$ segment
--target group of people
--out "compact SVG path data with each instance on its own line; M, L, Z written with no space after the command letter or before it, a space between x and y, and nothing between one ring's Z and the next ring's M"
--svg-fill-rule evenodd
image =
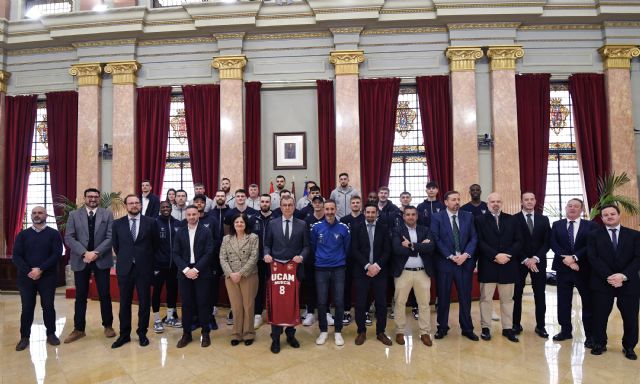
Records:
M139 302L137 333L141 347L149 344L147 333L152 312L154 332L161 333L166 326L184 329L177 346L182 349L192 341L192 330L201 327L201 347L211 345L210 331L218 327L215 319L219 280L222 276L231 306L227 322L233 325L230 345L252 345L267 302L273 353L281 351L280 336L284 331L288 346L299 348L295 325L311 326L317 317L319 325L318 346L327 342L329 326L333 326L335 345L344 345L342 327L351 323L351 305L355 306L356 346L366 342L367 326L373 325L368 308L375 305L375 338L388 347L394 343L386 333L387 315L395 321L395 343L404 345L411 328L407 325L407 304L418 323L419 338L425 346L433 345L430 309L432 278L437 290L437 315L434 339L443 339L448 335L452 284L456 287L461 335L472 341L492 339L493 296L498 290L502 336L516 343L522 328L522 298L526 277L530 276L535 302L535 334L548 339L545 327L545 297L547 252L551 249L554 255L552 268L557 272L558 320L562 330L552 338L557 342L573 338L571 309L574 286L582 298L582 319L586 336L585 346L596 356L607 350L607 321L615 298L624 323L623 352L628 359L637 359L634 349L638 340L638 308L640 301L640 232L620 225L620 209L614 205L601 207L602 226L583 218L584 204L578 197L567 201L565 218L550 224L549 218L536 211L536 196L530 192L521 193L521 213L503 213L500 193L492 192L483 203L479 184L469 187L470 201L462 206L460 192L448 191L438 201L439 187L433 180L426 185L427 198L415 207L408 192L400 194L400 207L390 201L388 186L369 193L365 202L349 183L349 175L341 172L338 185L325 200L315 182L307 182L308 194L297 201L285 187L285 177L276 176L276 192L261 195L256 184L230 192L231 181L225 177L212 199L206 196L204 184L194 184L195 195L189 203L186 190L169 190L164 201L153 195L150 181L142 181L142 195L129 195L123 200L128 214L114 221L112 212L98 206L100 192L93 187L84 191L84 206L70 213L64 236L76 285L74 328L63 342L70 343L85 337L87 299L91 275L96 282L105 337L115 337L108 275L115 259L120 298L119 335L112 345L115 349L131 341L131 311L134 288ZM62 252L62 238L46 224L46 210L36 206L31 213L33 226L18 234L13 255L22 300L21 337L15 350L27 349L37 293L41 295L48 344L56 345L54 297L56 267ZM471 306L475 270L480 288L480 338L474 331ZM159 317L162 287L166 287L167 317ZM305 313L299 318L298 282ZM293 310L297 314L287 321L274 322ZM182 302L182 321L177 314L178 291ZM329 296L333 298L334 314L330 313ZM388 294L391 298L391 312L387 313Z

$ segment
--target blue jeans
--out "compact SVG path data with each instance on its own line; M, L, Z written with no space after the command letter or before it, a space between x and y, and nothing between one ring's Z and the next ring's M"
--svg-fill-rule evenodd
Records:
M346 268L344 266L340 267L328 268L316 268L315 273L317 296L317 306L320 332L327 332L328 326L327 321L328 303L329 289L331 286L335 309L335 332L340 333L343 325L344 309L344 293Z

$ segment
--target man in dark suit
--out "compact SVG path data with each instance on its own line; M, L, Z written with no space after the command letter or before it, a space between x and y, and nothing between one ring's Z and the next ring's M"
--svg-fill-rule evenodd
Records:
M606 351L607 336L606 332L608 317L611 312L615 297L623 322L622 350L626 358L633 360L638 360L634 349L638 341L638 321L640 297L640 232L620 225L620 211L616 205L608 205L601 208L601 217L605 227L597 229L591 233L588 239L588 258L592 268L590 280L590 288L592 289L594 310L593 329L594 345L590 353L594 355L599 355Z
M159 215L160 203L159 197L151 193L152 187L150 180L144 180L141 184L141 189L142 193L140 197L141 205L141 211L142 215L156 219L155 218Z
M135 195L127 195L124 200L128 215L114 221L112 230L113 240L113 249L116 255L116 271L120 296L120 309L119 313L120 329L120 335L111 347L115 349L131 341L131 309L134 287L137 293L139 303L138 316L138 327L136 331L139 337L139 346L146 346L150 343L146 335L149 323L150 311L150 290L153 274L155 255L159 242L159 231L155 219L141 215L141 205L139 197Z
M353 266L353 279L355 283L356 298L355 313L357 328L357 336L355 340L355 345L362 345L366 339L366 330L367 300L369 291L373 289L376 312L376 339L388 346L392 345L391 339L385 334L386 324L386 297L388 273L388 263L391 249L389 241L387 224L378 221L378 209L376 205L370 203L365 206L364 215L366 222L355 224L352 230L352 243L351 254Z
M518 278L518 257L522 241L521 234L514 217L501 211L502 199L498 193L494 192L488 196L487 201L489 211L483 215L476 217L476 228L478 235L478 279L480 283L481 298L480 303L482 333L480 337L484 340L491 340L490 330L492 316L493 296L497 286L500 298L500 302L502 329L502 335L512 342L519 341L513 330L513 321L512 323L514 286Z
M419 310L423 315L418 318L420 338L424 345L431 346L432 342L430 335L430 311L429 307L431 278L433 271L432 259L435 246L435 242L428 227L417 225L418 215L416 207L410 206L404 208L403 217L403 223L399 225L393 238L393 253L392 260L395 289L394 299L395 303L396 342L400 345L405 345L404 335L406 331L406 303L411 289L413 289L417 300Z
M301 278L302 264L305 258L309 257L310 249L308 233L305 222L294 217L295 202L292 196L281 196L280 205L282 216L271 220L268 224L264 241L264 262L268 264L274 262L287 262L291 260L298 264L298 277ZM271 325L271 331L272 343L270 348L272 353L276 354L280 352L280 336L283 331L283 326ZM286 327L285 331L287 343L294 348L299 348L300 344L295 335L296 331L294 327Z
M98 292L102 322L104 333L107 338L115 337L115 332L112 327L113 320L112 305L110 294L110 270L113 265L112 244L112 228L113 216L111 212L99 206L101 196L100 191L94 188L89 188L84 191L84 206L70 213L67 222L64 240L71 253L69 263L73 271L76 290L74 314L74 330L65 338L64 343L70 343L85 336L87 298L89 290L89 283L92 273L94 277Z
M553 223L550 242L551 248L554 254L552 269L557 272L557 308L558 320L561 327L560 332L552 337L554 341L560 341L571 339L573 330L571 316L574 286L578 291L582 304L582 321L586 338L585 348L593 348L593 313L592 296L589 287L590 266L587 255L587 241L589 233L598 227L594 222L581 219L581 215L584 211L584 205L582 200L575 198L568 201L565 208L566 218Z
M449 329L448 324L452 282L455 283L459 302L459 321L463 336L473 341L479 341L478 337L473 331L473 324L471 316L471 298L473 273L476 262L474 256L477 244L477 238L473 215L468 212L460 210L460 194L456 191L449 191L444 196L444 203L447 209L431 214L431 231L436 239L437 251L435 258L436 262L437 288L438 299L437 316L438 329L435 335L435 339L443 339L447 334Z
M211 272L211 265L215 247L214 236L212 231L199 222L200 215L199 210L195 205L189 205L186 211L187 224L181 228L176 235L172 256L178 271L178 284L182 302L183 314L183 335L177 344L177 348L182 348L188 345L192 340L192 327L194 312L197 312L202 334L201 347L207 347L211 344L209 322L212 304L212 292L211 287L213 276ZM193 307L195 303L197 310Z
M536 324L535 333L543 338L548 338L548 334L545 328L545 318L546 308L545 297L546 275L546 255L550 247L550 236L551 230L548 217L534 211L536 204L536 199L534 194L530 192L524 192L521 196L522 212L515 215L523 239L518 260L520 264L518 279L515 284L514 291L513 329L516 334L520 334L523 329L521 324L522 306L522 296L527 275L531 276L531 283L534 295Z

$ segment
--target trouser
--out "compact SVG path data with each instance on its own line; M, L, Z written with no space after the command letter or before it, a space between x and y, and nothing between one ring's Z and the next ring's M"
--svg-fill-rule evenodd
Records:
M513 327L513 322L512 318L513 314L513 302L514 288L515 284L501 284L492 282L490 283L480 283L481 298L480 299L481 323L481 328L490 328L491 324L493 308L493 297L496 287L498 289L500 300L500 313L502 328L504 330L511 330Z
M594 315L593 320L593 340L596 345L606 346L607 342L607 336L606 332L608 319L613 307L614 298L616 298L617 306L621 314L623 325L623 329L622 344L625 349L634 349L638 342L638 321L640 298L638 295L619 295L615 296L607 293L597 292L593 292Z
M167 308L176 308L178 291L177 274L177 269L174 264L171 268L160 268L154 271L152 301L152 311L155 313L159 312L160 306L160 298L163 286L166 284L166 296Z
M291 338L295 336L296 331L295 327L285 327L276 325L272 325L271 328L271 336L273 340L279 340L281 334L282 334L284 328L284 333L286 334L287 338Z
M304 279L302 279L301 284L302 294L305 306L308 314L312 314L315 312L317 305L317 295L318 297L317 289L315 271L315 267L312 260L310 262L305 259L304 264Z
M132 304L134 287L138 296L138 326L136 332L139 336L145 336L148 329L150 314L150 286L151 288L152 271L149 272L141 270L134 263L127 275L118 275L118 284L120 296L120 308L119 312L120 332L120 336L130 336L132 319Z
M522 304L522 297L527 275L530 274L531 278L532 287L534 294L535 309L536 327L543 328L545 325L546 303L545 298L546 276L546 271L542 270L536 273L531 271L525 265L520 265L518 280L515 284L514 289L514 298L513 321L514 326L521 326Z
M377 276L371 277L367 276L364 272L357 272L360 274L353 277L356 292L355 305L355 318L357 326L357 333L366 333L366 316L369 308L368 301L369 290L373 290L375 303L376 327L376 334L384 333L386 328L386 321L387 313L386 302L387 280L387 273L380 272Z
M183 333L187 335L191 334L194 314L197 314L199 323L203 334L208 334L210 330L208 321L211 316L211 278L200 276L194 280L187 278L181 275L178 279L179 288L182 304L182 315Z
M420 335L429 334L431 329L429 304L430 300L430 292L431 280L424 270L413 271L409 270L403 270L400 276L395 278L395 292L394 296L395 306L394 310L395 314L396 332L402 334L406 333L406 305L411 289L415 290L414 291L419 311L421 315L418 320Z
M266 279L268 271L266 263L262 260L257 261L258 275L258 284L257 293L255 297L254 310L254 315L261 315L264 310L265 306L266 292Z
M84 332L86 325L86 315L87 301L89 289L89 283L92 272L95 280L99 296L101 317L103 327L112 327L113 321L112 301L110 294L110 268L104 269L99 269L94 261L86 265L84 269L80 271L74 271L74 278L76 290L76 294L74 307L74 329Z
M352 267L351 263L347 263L345 273L344 297L343 301L345 313L351 311L352 303L353 273Z
M437 312L437 317L438 329L446 331L450 330L448 325L451 297L451 286L455 283L459 305L459 321L460 327L463 332L469 332L473 331L473 324L470 311L471 311L473 269L464 266L455 266L451 269L440 268L436 280L438 303Z
M335 310L334 322L335 332L340 333L343 325L344 311L344 289L346 268L344 267L324 268L316 268L315 272L317 296L317 301L319 328L321 332L327 332L328 328L327 316L328 310L328 303L329 291L331 287L334 300Z
M237 340L249 340L255 338L254 319L254 308L255 298L258 288L259 279L256 273L243 278L237 283L232 282L230 278L225 278L225 284L233 313L234 321L232 331L232 337Z
M589 285L588 279L584 278L576 273L557 273L557 307L558 321L561 327L561 332L571 334L573 330L571 318L573 295L574 286L578 290L582 304L582 321L586 338L589 339L593 337L593 315L594 311L592 295Z
M20 294L22 308L20 320L20 332L21 338L29 338L34 317L34 313L36 304L36 296L40 294L40 300L43 313L43 318L47 335L55 334L56 329L55 320L56 316L55 312L54 301L56 285L56 275L55 270L44 272L38 280L33 280L26 275L19 273L17 281Z

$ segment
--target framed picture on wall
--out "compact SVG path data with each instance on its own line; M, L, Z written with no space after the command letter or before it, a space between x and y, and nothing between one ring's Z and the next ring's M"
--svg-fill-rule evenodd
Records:
M273 133L274 169L306 169L306 132L287 132L285 133Z

